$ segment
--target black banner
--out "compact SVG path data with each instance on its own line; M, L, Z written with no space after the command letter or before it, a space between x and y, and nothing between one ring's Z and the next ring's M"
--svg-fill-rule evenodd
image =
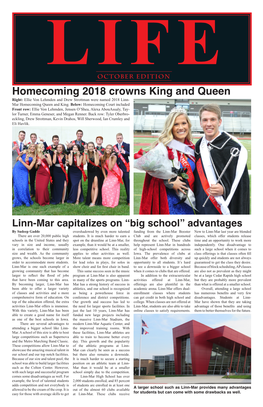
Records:
M251 85L251 13L165 14L137 14L112 14L24 13L13 13L13 85L59 85L89 84L154 85L158 84L167 85L193 85L197 84L218 85Z

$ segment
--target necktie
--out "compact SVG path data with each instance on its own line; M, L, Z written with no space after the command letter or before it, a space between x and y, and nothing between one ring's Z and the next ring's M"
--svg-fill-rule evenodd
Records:
M20 142L20 153L22 150L22 142Z

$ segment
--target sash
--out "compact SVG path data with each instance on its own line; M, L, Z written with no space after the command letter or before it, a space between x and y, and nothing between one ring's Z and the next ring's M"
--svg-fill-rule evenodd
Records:
M57 156L60 166L66 177L66 181L68 185L68 175L64 166L61 158L59 154Z
M13 143L16 147L17 154L19 155L20 154L20 150L18 145L16 141L13 142Z
M77 168L81 171L83 176L84 182L86 181L87 177L83 168L83 164L82 164L79 166L77 166L77 160L75 156L74 157L74 162Z
M24 162L28 165L30 164L29 161L29 156L27 160L27 161ZM28 185L30 185L30 181L28 178ZM26 161L26 156L25 159ZM29 174L29 169L28 172Z
M29 156L26 162L26 160L27 154L25 157L25 162L28 166L30 164L29 161ZM28 179L28 185L30 185L30 181ZM28 172L29 174L29 169Z
M191 167L189 163L184 154L181 154L180 161L184 168L187 168L187 173L189 177L188 182L189 182L189 186L192 191L194 191L194 175Z
M188 182L189 182L189 186L192 191L194 190L194 175L191 166L185 156L186 154L195 164L195 159L194 144L186 139L184 143L174 139L172 141L167 144L167 147L171 148L177 152L177 156L178 160L182 165L183 167L187 168L187 173L189 177Z
M97 165L89 159L88 163L89 163L95 167L99 167L99 165Z
M126 161L120 152L114 144L113 148L118 155L118 156L121 160L125 166L128 173L130 171L130 167L129 162L126 162Z
M233 196L241 178L245 169L247 162L247 158L248 154L246 149L245 148L237 138L232 136L227 133L226 134L239 144L241 147L240 153L239 153L237 166L236 171L236 175L229 194L225 202L227 206L228 206Z
M97 165L89 159L87 160L88 162L89 163L95 167L99 167L99 165ZM84 153L86 156L88 159L88 153Z
M111 171L114 176L118 179L119 183L123 184L122 176L117 173L113 168ZM106 163L105 161L104 166L108 172L110 171Z
M102 148L101 150L97 147L95 147L95 148L97 152L102 154L105 150L105 148Z
M39 158L41 157L37 157L37 160L38 158L41 162L41 164L46 171L48 172L51 184L52 182L53 184L53 182L52 178L50 174L50 170L48 166L44 163L42 159Z
M173 139L172 141L167 144L167 146L181 152L181 153L185 154L195 162L195 155L194 148L194 144L188 141L185 143L180 142L177 140Z

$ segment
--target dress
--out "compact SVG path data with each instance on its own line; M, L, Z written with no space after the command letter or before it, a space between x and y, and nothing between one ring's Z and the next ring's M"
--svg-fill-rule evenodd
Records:
M123 172L123 180L126 192L127 198L127 203L130 203L130 188L129 169L129 164L130 148L130 144L123 142L122 141L121 146L125 151L125 152L118 155L117 160L117 164ZM118 143L114 146L118 149ZM121 158L122 155L122 160Z
M184 202L180 202L180 199L173 189L170 189L166 188L167 198L169 210L169 214L184 214L191 215L195 214L191 206ZM187 160L190 166L191 166L192 172L195 170L195 163L188 157L187 156ZM183 168L183 166L180 162L180 167Z
M115 164L112 171L108 171L108 174L102 185L102 205L108 207L114 208L114 207L118 206L120 193L120 180L114 175L114 171L121 179L123 174L121 169L120 169L116 163ZM108 167L109 160L106 160L106 164Z
M22 141L21 143L18 139L18 141L13 141L12 144L12 167L13 169L17 161L16 162L17 155L18 157L19 152L23 151L25 147L25 145ZM13 148L15 145L16 147L16 148L14 151Z
M81 179L82 181L82 173L80 169L76 166L74 162L73 163L69 168L68 174L70 179L70 189L68 193L67 203L76 203L78 191L78 186L80 181L81 185L81 192L79 198L79 202L83 202L84 199L82 185Z
M249 214L249 177L246 164L247 156L246 149L239 143L232 139L229 134L223 132L212 140L208 148L204 137L196 143L196 157L195 186L196 206L200 214ZM224 189L224 195L219 197L211 197L203 207L207 197L210 184L215 184L217 179L221 174L229 160L231 156L231 152L233 148L239 151L238 156L234 157L227 168L220 182ZM214 168L214 173L209 172L209 168ZM214 178L211 183L211 174ZM204 166L204 162L210 164Z
M87 169L88 167L88 188L86 200L86 205L90 205L91 203L91 195L92 185L95 177L99 178L98 179L98 195L96 200L95 205L102 205L102 195L101 191L104 177L103 176L102 171L100 166L96 166L88 162ZM94 163L94 159L93 158L89 159Z
M147 173L146 172L143 188L139 213L143 215L149 214L174 215L193 215L195 213L191 205L185 202L180 202L181 200L173 189L166 188L163 179L154 177ZM187 173L189 176L189 183L191 190L194 188L194 177L193 173L195 169L194 148L194 144L186 140L185 143L177 143L175 147L183 149L184 147L188 148L187 152L190 151L191 155L184 154L178 150L173 149L175 159L178 159L178 166L180 163L180 168L184 168L187 167Z
M48 185L50 180L50 176L48 171L40 164L37 171L36 180L36 184L35 199L36 203L37 203L42 206L49 205L50 201L49 200L49 196ZM46 159L42 159L43 163L48 167L49 167L47 162Z
M25 205L28 206L32 205L34 203L31 198L30 196L28 180L28 171L26 167L19 161L17 161L13 169L13 178L14 194L13 207ZM22 154L22 159L25 163L26 154ZM32 157L29 157L28 162L31 163L33 159Z
M52 193L52 197L50 203L55 205L61 203L62 201L63 192L64 188L64 184L66 180L66 176L61 167L57 156L56 164L52 166L53 169L52 174L53 184ZM62 164L65 165L66 160L64 155L62 159ZM66 193L65 195L65 202L66 200Z

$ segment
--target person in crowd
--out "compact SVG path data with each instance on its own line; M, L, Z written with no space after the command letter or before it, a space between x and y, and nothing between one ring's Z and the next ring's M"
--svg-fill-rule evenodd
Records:
M66 169L66 165L67 159L64 145L59 143L53 153L52 164L53 169L52 173L53 185L52 192L53 190L52 197L50 203L55 205L60 203L64 204L66 200L66 195L68 180L68 175Z
M32 143L33 144L37 144L37 134L35 133L31 133L30 136L30 141L31 139L30 144Z
M122 179L123 173L119 166L117 164L117 156L113 149L113 145L107 145L105 149L104 154L101 158L101 166L103 174L105 178L102 187L102 205L108 207L114 208L114 207L118 206L120 193L120 183L123 183Z
M247 151L235 137L235 139L226 132L220 132L219 128L222 122L221 115L221 111L218 105L214 104L209 104L202 107L199 112L200 123L205 135L196 143L196 167L195 176L196 180L195 185L196 207L200 214L226 214L249 214L249 177L247 167Z
M26 134L25 131L19 131L18 136L18 140L12 142L12 168L13 168L17 161L17 157L21 154L19 153L24 150L26 146L25 139Z
M70 189L68 195L67 203L79 204L79 202L83 202L84 198L83 196L82 181L82 174L84 177L84 181L86 178L83 168L83 156L80 151L80 147L78 144L74 144L69 154L68 158L69 164L69 168L68 175L70 179Z
M53 135L52 138L52 143L48 146L46 142L41 138L40 140L44 145L46 151L49 152L50 156L51 156L52 164L50 167L50 174L52 179L53 177L53 167L54 169L53 160L53 154L57 147L59 143L59 136L57 135ZM51 197L53 193L53 183L51 183L50 185Z
M117 165L119 166L123 173L123 180L126 192L127 199L127 203L129 206L130 202L130 184L129 173L130 169L129 162L130 150L130 146L129 144L124 142L122 133L117 133L116 138L117 144L115 144L114 149L117 153Z
M31 197L32 199L35 195L35 181L36 177L37 167L38 166L34 165L29 172L30 185L30 189ZM28 148L30 145L31 144L35 144L37 148L37 137L36 133L31 133L30 136L30 141L27 146Z
M36 177L37 167L35 164L29 172L30 186L31 197L32 199L35 195L35 183ZM26 149L27 148L32 144L38 145L37 138L37 134L35 133L31 133L30 136L30 142L26 145ZM44 148L48 147L47 146L47 145L42 138L40 138L40 142L44 144Z
M30 136L30 141L31 142L27 143L26 148L28 148L30 144L33 144L37 145L38 143L37 138L37 134L35 133L31 133ZM43 138L39 138L40 142L44 144L44 148L47 149L47 144L44 140Z
M102 146L103 142L103 137L101 136L97 136L96 139L96 150L101 154L99 155L103 155L105 150L106 149Z
M36 159L36 147L33 143L28 149L21 151L17 157L17 161L13 169L13 178L14 194L13 207L21 206L24 204L27 206L34 204L30 196L28 181L28 171L35 165Z
M83 153L85 144L88 144L84 141L83 140L83 131L81 130L77 130L76 135L76 139L72 141L69 142L71 143L66 142L66 146L69 152L70 151L71 151L74 145L78 145L81 153L82 151Z
M47 150L51 150L53 152L57 147L60 142L59 137L58 135L53 135L52 137L52 141L51 145L47 147Z
M151 150L144 155L140 156L136 153L134 164L135 168L143 169L147 172L145 176L139 214L195 214L194 183L195 156L194 151L194 144L192 143L191 124L187 112L183 109L179 109L173 108L169 114L165 122L164 127L158 140L153 146Z
M48 168L52 165L52 161L49 153L44 153L45 147L43 143L41 143L36 146L36 162L35 166L38 170L37 169L36 181L35 202L42 206L49 205L50 201L49 200L49 196L48 185L51 180L52 183L52 179L50 175L50 168Z
M102 172L100 165L100 157L98 151L97 151L93 142L89 142L84 149L83 166L87 163L88 181L88 188L86 200L86 205L91 206L91 207L97 205L102 205L102 199L101 190L103 181L103 177Z

